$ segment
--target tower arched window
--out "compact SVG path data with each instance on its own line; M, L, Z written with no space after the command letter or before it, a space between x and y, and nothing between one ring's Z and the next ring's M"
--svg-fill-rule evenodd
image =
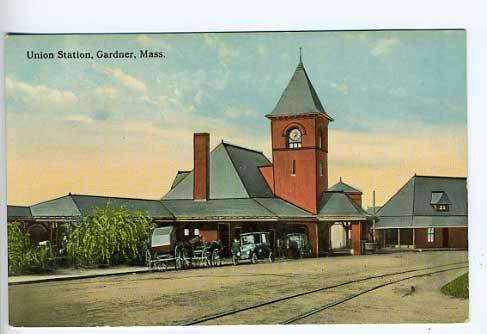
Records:
M288 147L293 149L298 148L300 148L302 145L302 136L301 131L297 128L292 128L288 133L287 139L288 145Z

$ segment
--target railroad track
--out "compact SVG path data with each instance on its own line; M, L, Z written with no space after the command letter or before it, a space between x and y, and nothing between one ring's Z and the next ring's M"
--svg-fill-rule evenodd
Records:
M210 314L181 322L175 325L185 326L201 324L209 321L223 318L253 310L278 303L287 301L325 291L334 289L345 286L377 279L382 279L395 276L453 266L455 267L411 275L390 281L385 282L360 290L357 292L329 303L324 304L284 320L277 322L280 324L291 324L315 314L321 312L339 305L360 296L390 285L399 283L407 280L459 269L467 268L466 262L458 262L449 264L422 268L370 276L314 289L273 299L248 306Z

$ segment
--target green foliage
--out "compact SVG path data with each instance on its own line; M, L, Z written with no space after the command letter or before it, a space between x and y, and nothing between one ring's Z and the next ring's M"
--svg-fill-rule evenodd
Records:
M468 272L458 277L441 288L441 291L445 294L461 298L469 298L469 291Z
M23 229L19 223L13 222L8 224L8 269L9 273L15 273L36 267L40 267L44 268L48 255L48 250L47 246L35 246L31 240L29 234Z
M113 207L109 205L104 208L97 208L93 210L92 215L83 218L80 223L68 237L67 244L67 254L73 264L87 265L100 264L117 264L124 260L137 258L145 248L151 227L151 220L144 214L138 211L132 211L124 207Z

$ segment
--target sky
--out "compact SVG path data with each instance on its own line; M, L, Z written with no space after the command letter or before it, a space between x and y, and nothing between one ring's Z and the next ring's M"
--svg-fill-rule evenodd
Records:
M467 176L467 125L465 32L461 30L425 31L372 31L187 34L81 35L11 35L6 38L7 201L9 205L29 205L71 193L159 199L168 191L178 170L191 170L193 163L192 132L210 132L212 148L222 140L262 151L271 158L270 121L264 116L271 112L298 64L300 47L304 65L327 113L336 120L329 125L329 184L333 185L339 178L364 192L364 207L372 206L372 191L376 191L377 206L383 204L413 175ZM94 55L98 51L133 51L137 59L26 59L27 51L55 52L59 50L90 52ZM163 51L165 58L140 58L139 50Z

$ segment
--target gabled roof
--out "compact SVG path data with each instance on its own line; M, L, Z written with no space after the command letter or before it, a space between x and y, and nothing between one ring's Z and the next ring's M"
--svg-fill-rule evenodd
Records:
M342 181L341 177L339 182L328 189L330 191L341 191L347 193L357 193L362 194L362 191L358 189L353 187L350 185L343 182Z
M430 204L441 205L449 205L452 203L451 202L447 194L443 191L435 191L431 193L431 200Z
M7 208L7 217L10 222L10 220L19 219L28 219L32 218L31 212L29 207L28 206L24 206L8 205Z
M313 86L301 61L300 61L292 77L287 86L284 90L277 104L271 113L266 116L269 117L292 116L298 115L321 114L331 121L333 121L332 117L327 114Z
M381 208L378 212L378 216L441 216L464 215L468 215L467 198L467 191L466 178L462 177L419 176L415 175L387 202ZM446 199L451 203L448 211L437 211L432 208L431 201L437 197L435 193L442 193L438 200Z
M108 205L123 206L133 210L139 210L154 218L168 219L173 218L172 214L164 206L159 200L139 199L116 197L89 195L84 195L71 194L51 200L39 203L35 205L31 206L32 215L36 218L49 217L77 218L90 215L95 208L102 208Z
M189 175L190 171L178 171L176 176L172 183L171 188L172 189L178 184L187 176Z
M378 228L396 227L453 226L466 226L468 219L468 209L467 188L466 177L460 177L421 176L415 175L395 194L381 208L377 213L379 220L377 224ZM438 211L433 208L431 204L449 204L448 211Z
M268 197L273 197L273 193L269 188L258 168L263 165L269 165L270 161L261 152L238 146L223 142L210 152L209 199L232 199L239 198ZM191 171L164 196L163 199L193 199L193 193L194 171Z
M74 218L78 218L82 216L80 211L73 199L71 195L68 195L43 202L30 206L33 217L55 217Z
M320 199L319 205L318 216L323 216L356 217L364 217L369 215L362 208L353 201L343 192L328 191L323 193Z

